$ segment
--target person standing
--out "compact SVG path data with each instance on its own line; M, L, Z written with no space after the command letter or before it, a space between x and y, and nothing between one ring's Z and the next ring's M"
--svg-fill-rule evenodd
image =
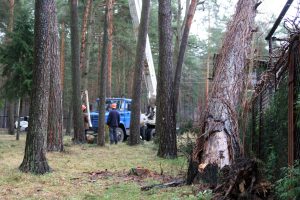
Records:
M120 115L118 111L116 109L117 105L118 104L115 103L111 104L111 106L112 110L109 113L107 121L107 125L109 126L109 130L110 142L111 144L115 143L116 144L118 143L117 132L116 134L116 129L119 125L120 121Z
M87 132L89 129L89 124L88 113L85 111L87 111L87 107L84 105L82 105L83 119L84 123L85 137L87 133Z

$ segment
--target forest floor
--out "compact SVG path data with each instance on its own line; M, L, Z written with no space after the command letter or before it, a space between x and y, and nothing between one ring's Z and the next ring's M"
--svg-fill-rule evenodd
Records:
M186 157L180 155L177 159L171 160L160 159L156 156L157 150L153 142L146 142L141 145L132 147L122 143L115 145L106 145L106 147L98 147L92 144L77 145L73 145L71 141L71 137L64 137L65 152L61 153L47 153L48 163L54 172L43 175L36 175L21 173L18 169L24 155L26 133L22 133L19 141L15 141L15 136L8 135L4 132L0 132L0 199L5 199L9 200L14 199L111 199L115 200L120 199L124 200L147 199L196 199L197 190L196 186L186 186L171 188L165 188L161 189L155 188L148 191L141 191L141 187L157 183L165 183L185 176L187 165ZM130 172L137 168L145 171L138 176Z

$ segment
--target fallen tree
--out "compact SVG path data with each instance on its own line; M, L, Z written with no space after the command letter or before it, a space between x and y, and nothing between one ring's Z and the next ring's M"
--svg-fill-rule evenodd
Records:
M213 80L214 83L211 90L208 101L207 108L202 117L201 122L202 132L197 139L195 147L192 154L188 172L187 183L190 184L193 182L199 171L204 171L205 167L210 164L216 164L220 169L226 165L231 165L235 159L240 157L241 147L239 138L238 117L237 111L241 101L241 97L245 88L246 72L246 60L251 48L252 33L256 30L254 21L256 14L256 9L259 4L257 0L239 0L236 7L236 12L233 17L223 41L223 44L216 62L215 69L215 76Z

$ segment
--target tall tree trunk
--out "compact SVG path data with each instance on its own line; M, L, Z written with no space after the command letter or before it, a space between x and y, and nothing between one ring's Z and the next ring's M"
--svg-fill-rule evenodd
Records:
M173 89L171 107L172 105L172 121L170 121L171 126L172 130L172 134L176 136L176 120L178 104L179 95L179 91L181 76L182 68L184 60L184 57L188 41L189 35L190 30L195 13L197 5L197 0L191 0L190 4L189 5L188 10L186 14L184 22L185 22L183 31L182 36L180 39L180 45L178 54L177 61L173 83Z
M17 114L17 127L16 140L19 140L20 134L20 112L22 108L22 102L21 98L18 99Z
M8 133L12 135L14 134L15 121L14 117L15 103L13 100L9 100L7 113L8 115ZM9 20L7 30L9 32L13 32L14 16L14 7L15 1L13 0L9 0ZM6 41L9 42L9 38L7 37L6 36ZM7 77L8 80L11 77Z
M251 48L251 41L255 24L254 20L256 13L256 0L239 0L236 7L236 12L233 17L233 21L229 24L228 31L224 38L223 43L216 66L216 75L208 103L207 120L205 124L202 120L203 126L203 133L198 138L193 153L193 161L198 165L200 163L204 166L210 163L217 163L219 167L223 167L225 165L230 165L232 161L240 156L241 150L237 117L238 108L240 104L246 76L245 70L247 54L248 54ZM189 172L193 171L191 167ZM192 180L187 180L191 183Z
M182 11L181 0L177 0L177 8L176 31L176 36L174 52L173 57L173 63L177 63L178 56L180 47L180 43L182 35L182 28L181 21Z
M43 174L51 171L46 158L46 141L49 101L50 77L51 54L54 50L54 46L51 45L51 37L49 33L53 32L51 22L54 18L56 14L55 9L56 5L54 0L40 0L35 2L35 42L34 57L33 80L30 106L29 123L29 130L27 134L24 158L22 163L19 168L23 172L29 172L37 174Z
M72 77L73 93L72 97L73 109L73 114L74 138L74 142L77 143L83 143L86 141L85 139L83 123L83 118L81 108L81 95L80 90L81 84L80 86L81 80L80 71L79 44L78 23L78 19L77 0L70 0L71 5L71 42L72 64Z
M129 145L135 145L139 143L140 141L140 123L141 101L141 94L142 74L145 63L145 55L146 41L148 30L148 25L150 9L150 0L143 0L142 3L141 19L139 27L138 39L137 43L135 63L135 68L133 80L133 85L132 90L134 91L132 95L132 107L130 125L130 130Z
M101 82L100 80L101 76L101 60L102 62L101 57L101 52L102 54L101 47L102 43L101 36L99 36L99 40L98 43L99 45L98 50L97 54L98 52L97 61L97 85L101 86L100 85L100 81ZM97 96L99 96L98 93L99 93L97 90Z
M47 146L47 151L64 151L63 142L63 118L62 97L61 78L60 67L59 44L58 36L57 19L56 14L51 16L50 27L51 33L50 31L51 48L49 53L50 55L50 82L49 105L49 109L52 112L49 112L48 121ZM56 6L53 11L56 13Z
M7 124L8 126L8 132L10 135L14 135L14 126L15 128L14 116L15 104L11 101L13 100L9 100L7 112L8 118Z
M80 58L80 68L82 72L82 77L84 81L84 77L87 76L86 71L86 53L87 37L88 31L87 33L88 27L89 17L91 13L92 1L93 0L86 0L86 5L84 11L82 23L81 36L81 41ZM83 84L82 87L83 92L84 90L88 88Z
M207 60L206 65L207 65L206 82L206 91L205 95L206 99L205 103L207 107L208 101L209 89L209 85L210 69L210 52L211 44L210 46L211 38L211 17L210 10L212 9L208 8L208 33L207 50Z
M65 23L66 22L62 21L61 28L61 42L60 59L60 70L61 74L60 72L61 78L60 76L61 89L63 92L64 88L64 78L65 62Z
M106 95L107 97L111 97L112 78L112 48L113 40L112 42L113 32L113 6L114 0L109 0L108 2L107 0L108 14L107 18L108 17L107 21L108 25L108 42L107 59L107 84Z
M174 89L173 87L174 95L174 106L173 104L174 117L176 117L178 100L179 94L179 89L181 77L182 68L184 60L184 57L188 41L189 32L196 9L197 5L197 0L191 0L191 2L188 11L184 27L184 29L180 43L180 47L178 56L175 74L174 81ZM176 125L176 122L176 121L172 124ZM176 130L176 126L174 127Z
M93 29L94 23L94 16L95 12L93 10L93 3L91 3L88 24L87 39L85 51L85 58L84 56L85 62L85 66L83 69L83 90L87 90L88 88L89 78L88 80L88 75L90 68L90 45L92 41L91 41L94 34L94 27Z
M73 108L72 102L70 102L68 109L68 116L66 124L66 135L71 135L71 130L73 118L72 108Z
M107 74L107 62L108 42L108 23L109 19L108 15L109 3L112 0L106 0L106 4L105 15L103 30L103 37L102 58L101 62L100 79L100 86L99 105L99 109L98 135L98 139L97 143L101 146L105 146L105 114L106 110L105 105L106 94Z
M171 24L172 20L171 0L159 0L159 12L158 16L159 32L159 61L158 74L157 97L157 109L156 128L156 132L159 137L159 147L157 155L164 158L177 158L177 148L176 135L172 130L172 125L171 123L173 118L172 113L172 105L169 103L172 102L172 50L172 28Z

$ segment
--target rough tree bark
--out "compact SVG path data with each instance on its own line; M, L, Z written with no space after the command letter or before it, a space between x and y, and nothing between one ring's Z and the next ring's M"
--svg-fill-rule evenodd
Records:
M85 66L83 69L83 91L87 89L88 89L89 80L88 78L88 74L90 70L90 48L92 40L92 38L94 35L94 21L95 11L93 11L93 3L91 3L90 11L89 16L88 24L87 39L85 51Z
M12 135L13 135L15 131L14 130L14 125L15 127L14 121L15 121L14 117L15 103L13 100L9 100L7 113L8 117L8 122L7 120L8 128L8 133ZM8 33L13 31L14 17L14 7L15 1L13 0L9 0L9 20L7 28ZM9 42L9 38L7 36L6 38L6 42ZM10 78L8 77L7 77L8 79Z
M208 109L206 115L206 119L202 119L202 125L203 131L201 135L197 138L196 145L193 152L192 159L188 173L188 183L192 183L195 170L192 166L202 169L209 163L217 163L221 168L225 165L231 164L233 160L239 157L241 152L241 147L239 139L239 133L237 117L237 110L241 100L245 77L246 77L245 69L247 56L251 48L251 44L252 36L255 24L254 20L256 13L256 7L257 0L239 0L236 7L236 12L231 23L229 24L219 56L216 66L216 75L208 103Z
M69 103L67 110L68 108L68 115L66 123L66 135L71 135L71 131L73 119L73 106L71 101L70 104Z
M65 61L65 23L66 22L62 21L61 28L61 37L60 58L60 70L61 74L60 72L61 77L60 78L61 89L63 92L64 86L64 77Z
M8 117L7 115L8 119L7 117L8 132L10 135L14 135L14 115L15 105L13 101L11 100L9 100L7 109L7 113Z
M53 26L50 25L52 17L56 15L55 10L56 4L54 0L41 0L35 2L35 31L34 29L35 36L34 59L33 76L33 80L30 106L29 121L29 130L27 134L24 158L22 163L19 168L23 172L29 172L37 174L43 174L51 171L46 158L46 141L49 101L50 77L51 40L49 32L52 32Z
M81 107L81 94L80 90L81 84L80 86L81 81L80 70L79 44L78 23L78 19L77 0L72 0L70 1L71 11L71 43L72 65L72 79L73 91L72 95L73 113L73 118L74 124L73 122L74 130L74 143L83 143L86 141L85 139L83 123L83 119Z
M49 112L48 121L47 145L47 151L64 151L63 140L63 117L62 96L61 79L59 47L58 31L57 24L56 8L55 6L54 11L55 14L50 16L50 22L49 26L50 26L49 36L51 41L49 51L50 73L50 77L49 110L52 112Z
M98 130L98 139L97 143L101 146L105 146L105 111L106 113L105 104L106 94L107 74L107 62L108 42L108 12L109 6L106 6L105 12L105 16L103 30L103 37L102 58L101 62L100 79L100 85L99 106L99 120L98 125L99 123ZM106 5L109 5L110 0L106 0Z
M129 145L135 145L139 143L140 141L140 121L141 99L142 74L145 62L145 55L146 41L148 30L148 25L150 9L150 0L143 0L142 3L141 19L139 27L137 46L136 50L135 67L134 75L133 80L133 85L132 90L134 91L132 95L132 107L130 125L130 130Z
M81 35L81 39L80 58L80 68L81 72L82 80L85 80L85 78L87 75L86 67L87 63L86 56L87 40L88 34L88 24L89 26L88 20L91 13L92 4L93 4L92 0L86 0L86 4L84 10L82 22ZM83 91L87 89L86 85L83 82L82 87L82 89Z
M113 35L113 6L114 0L109 0L108 2L107 0L108 13L107 17L108 33L108 41L107 60L107 82L106 95L107 97L111 97L112 76L112 49L113 43L112 39Z
M157 109L156 128L156 132L159 137L159 147L157 155L164 158L177 158L177 149L176 134L173 134L172 130L172 126L171 122L173 117L172 114L172 107L169 102L172 102L172 64L172 28L171 24L172 20L171 0L160 0L159 2L158 25L159 23L159 59L157 93Z
M173 62L173 63L177 63L178 56L180 47L180 42L182 35L182 30L181 32L182 26L181 21L182 13L182 9L181 0L177 0L177 7L176 24L175 41L174 49Z

